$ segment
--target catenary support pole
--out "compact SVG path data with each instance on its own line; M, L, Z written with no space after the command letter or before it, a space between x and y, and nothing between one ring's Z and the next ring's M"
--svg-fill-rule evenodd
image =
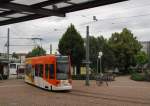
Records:
M91 85L89 83L89 26L87 26L86 29L86 35L87 33L86 38L86 80L85 85L87 86Z
M52 44L50 44L50 54L52 54Z
M7 34L7 54L8 66L8 78L9 76L9 58L10 46L10 29L8 27Z

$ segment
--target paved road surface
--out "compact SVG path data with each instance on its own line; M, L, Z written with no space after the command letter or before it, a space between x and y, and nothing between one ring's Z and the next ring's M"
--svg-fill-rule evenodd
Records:
M96 86L95 81L90 81L90 86L88 87L84 85L86 81L73 81L73 90L69 92L56 92L46 91L33 86L27 84L22 80L14 80L16 79L10 80L0 81L0 106L150 106L150 82L138 82L130 80L128 76L124 77L119 77L114 81L110 83L108 87L104 84L101 86Z

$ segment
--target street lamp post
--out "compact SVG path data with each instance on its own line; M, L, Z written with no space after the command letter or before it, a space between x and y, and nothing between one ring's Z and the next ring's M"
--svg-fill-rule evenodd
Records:
M87 33L86 40L86 80L85 85L88 86L89 86L89 26L87 26L86 29Z
M99 60L100 58L100 74L102 74L102 67L101 58L103 54L100 50L98 57Z
M90 62L89 57L89 26L86 26L86 78L85 85L87 86L91 85L89 83L89 66ZM96 21L97 21L97 20L96 16L93 16L93 20Z

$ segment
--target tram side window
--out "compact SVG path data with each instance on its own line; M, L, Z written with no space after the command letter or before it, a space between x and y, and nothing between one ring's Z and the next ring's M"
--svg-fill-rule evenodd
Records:
M50 79L53 79L54 77L54 64L50 64Z
M39 71L37 63L35 66L35 76L39 76Z
M39 66L39 77L43 77L43 65L41 64L37 65Z
M45 64L45 71L46 79L48 79L48 75L49 71L48 64Z

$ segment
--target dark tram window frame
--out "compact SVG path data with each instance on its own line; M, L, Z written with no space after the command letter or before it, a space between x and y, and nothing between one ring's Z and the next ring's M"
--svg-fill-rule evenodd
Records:
M55 78L54 75L55 75L54 72L55 74L54 68L55 70L54 64L49 64L49 77L50 79L54 79Z
M35 64L35 76L39 76L39 73L38 64Z
M46 79L48 79L49 69L49 65L47 64L45 64L45 75Z
M39 65L39 77L43 77L43 64L39 64L38 67Z

